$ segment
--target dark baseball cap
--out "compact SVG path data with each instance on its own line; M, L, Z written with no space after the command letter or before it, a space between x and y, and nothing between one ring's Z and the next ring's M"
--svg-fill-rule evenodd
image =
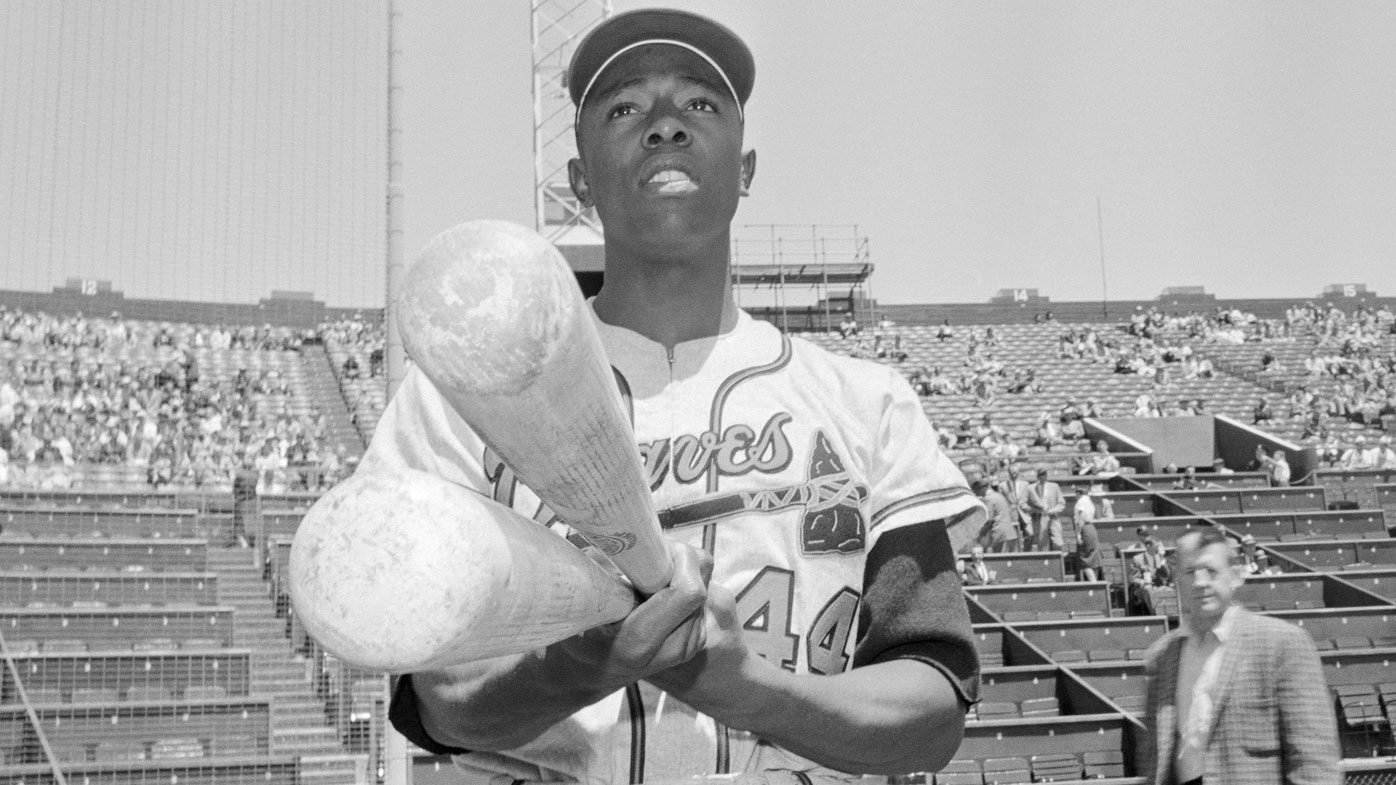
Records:
M746 44L729 28L707 17L676 9L642 9L615 15L605 20L588 32L574 52L567 73L569 95L579 112L600 73L624 53L644 45L665 44L688 49L706 60L719 74L740 106L744 107L753 89L755 74L754 58Z

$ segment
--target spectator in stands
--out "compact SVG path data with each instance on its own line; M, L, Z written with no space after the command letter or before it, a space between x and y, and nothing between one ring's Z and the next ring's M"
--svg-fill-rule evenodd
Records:
M1180 490L1191 490L1203 488L1203 483L1198 480L1195 467L1191 466L1187 466L1183 471L1182 476L1172 484L1172 488Z
M1086 487L1078 485L1076 502L1073 506L1073 520L1076 531L1076 561L1078 580L1092 582L1098 580L1102 563L1102 558L1098 532L1095 523L1097 512L1096 506Z
M1089 475L1112 476L1119 474L1121 466L1120 462L1110 451L1108 443L1103 439L1097 441L1095 451L1082 456L1074 473L1081 475ZM1089 443L1083 443L1085 448L1089 450Z
M924 366L918 366L908 378L908 382L916 393L920 396L925 397L931 395L931 378L928 369Z
M1247 575L1266 574L1279 574L1279 569L1269 564L1267 554L1258 548L1256 538L1250 534L1245 534L1240 541L1240 553L1239 557L1240 563Z
M1130 579L1133 604L1144 611L1146 615L1157 615L1161 607L1159 600L1161 596L1172 594L1173 574L1163 551L1161 541L1151 533L1143 537L1144 551L1133 556L1130 561Z
M1085 438L1084 417L1074 400L1068 400L1059 412L1059 417L1063 438L1070 440L1076 440Z
M1291 480L1291 469L1283 450L1275 450L1272 457L1266 455L1263 445L1256 445L1256 461L1262 469L1268 473L1271 487L1289 487Z
M1227 539L1212 530L1185 534L1176 543L1183 578L1180 594L1184 625L1153 645L1147 657L1146 730L1141 736L1141 772L1151 785L1205 783L1209 785L1271 785L1277 783L1336 785L1342 781L1336 721L1322 666L1312 638L1300 628L1280 620L1246 611L1235 598L1246 577Z
M1032 550L1035 539L1031 512L1027 500L1030 483L1020 476L1018 465L1009 461L1006 466L1005 477L998 487L1010 507L1018 534L1019 550Z
M1027 504L1033 519L1033 527L1037 534L1037 549L1043 551L1063 551L1065 544L1059 517L1065 509L1066 501L1059 485L1047 479L1048 471L1044 468L1039 468L1036 475L1037 481L1029 487L1027 495Z
M1037 379L1037 371L1032 369L1013 369L1013 376L1005 390L1014 395L1019 395L1024 393L1036 395L1043 390L1043 385Z
M1393 449L1392 442L1392 437L1389 435L1382 435L1379 440L1379 456L1378 461L1374 468L1387 470L1396 469L1396 449Z
M950 323L948 318L945 318L942 323L937 329L936 336L939 342L943 342L954 338L954 330Z
M990 570L984 560L985 550L983 546L977 543L971 547L971 560L967 563L960 559L957 564L963 584L969 586L994 584L998 582L996 571Z
M1053 419L1048 412L1044 411L1039 414L1035 432L1033 445L1043 447L1050 452L1051 448L1066 443L1059 425Z
M976 541L981 549L996 553L1018 549L1017 536L1017 528L1014 521L1014 515L1005 497L993 488L988 478L982 475L974 478L971 485L973 491L984 502L987 514L986 519L977 536Z
M1377 444L1369 445L1365 436L1360 434L1355 438L1354 445L1345 452L1341 460L1341 467L1348 470L1365 470L1377 468L1382 459L1381 450Z
M1269 402L1266 398L1262 397L1257 402L1253 410L1253 424L1260 425L1269 422L1274 419L1274 413L1270 406Z
M840 336L844 339L848 339L849 337L858 335L861 331L852 311L848 311L844 315L839 327Z

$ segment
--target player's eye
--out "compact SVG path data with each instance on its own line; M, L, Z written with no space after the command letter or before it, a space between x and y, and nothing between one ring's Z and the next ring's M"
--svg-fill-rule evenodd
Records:
M687 104L687 109L709 112L718 112L716 103L706 98L695 98Z
M623 103L617 105L610 110L607 115L608 119L631 115L639 110L634 104L628 103Z

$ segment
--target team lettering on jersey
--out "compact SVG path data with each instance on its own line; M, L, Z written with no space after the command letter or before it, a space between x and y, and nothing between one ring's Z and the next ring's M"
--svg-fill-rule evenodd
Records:
M665 481L671 469L674 479L680 483L691 484L715 471L722 475L739 476L754 470L765 473L778 473L789 466L793 456L793 449L783 429L793 418L788 412L778 412L768 419L759 434L748 424L729 425L720 435L708 430L699 435L685 434L671 440L667 438L639 444L640 454L653 491L658 491Z

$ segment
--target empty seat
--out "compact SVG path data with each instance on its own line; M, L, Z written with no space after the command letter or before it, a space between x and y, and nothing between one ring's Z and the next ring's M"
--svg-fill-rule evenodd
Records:
M1000 719L1019 716L1019 706L1011 702L981 701L976 707L977 716L981 719Z
M143 743L127 741L109 741L96 744L95 759L100 762L143 760L147 758L147 752Z
M1052 655L1053 659L1060 663L1080 662L1084 662L1088 659L1085 651L1070 649L1056 652Z
M139 701L151 702L172 700L173 695L169 687L158 685L138 685L129 687L126 693L126 700L134 702Z
M1081 779L1083 768L1080 760L1073 753L1051 753L1030 756L1030 765L1033 782L1051 782Z
M1127 660L1126 651L1119 649L1099 649L1088 652L1088 658L1090 662L1097 662Z
M1023 717L1046 716L1056 716L1060 714L1058 699L1054 697L1045 697L1024 700L1021 704L1021 713Z
M1142 713L1145 708L1146 700L1146 695L1123 695L1113 697L1112 700L1123 710L1136 715Z
M119 702L119 690L113 686L106 688L82 688L74 689L72 693L72 703L94 703L107 704Z
M174 738L157 740L151 744L150 755L151 759L164 759L195 758L204 757L204 748L202 742L195 738Z
M1015 785L1019 783L1030 783L1032 779L1028 762L1025 758L1009 757L1005 758L990 758L985 760L983 764L983 780L986 785Z
M1108 751L1094 751L1085 753L1083 759L1086 779L1120 778L1125 776L1123 752L1116 750Z

